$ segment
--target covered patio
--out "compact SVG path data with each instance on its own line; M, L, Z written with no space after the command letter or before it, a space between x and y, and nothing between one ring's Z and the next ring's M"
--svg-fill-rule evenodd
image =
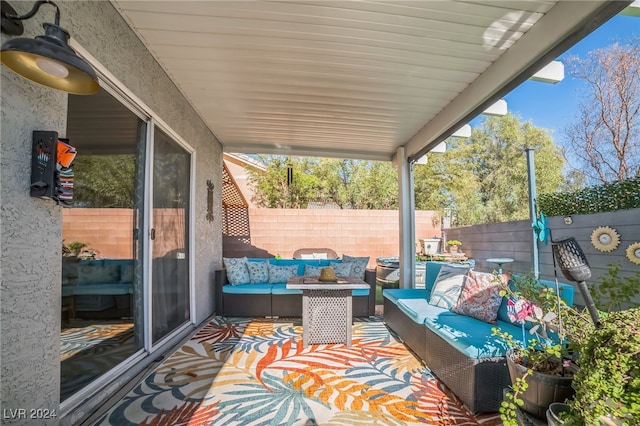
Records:
M190 399L191 414L212 415L212 408L200 402L207 389L197 380L218 381L216 367L188 368L177 378L170 366L181 353L231 356L240 334L260 337L261 326L243 318L228 322L216 316L212 274L222 266L223 153L254 153L347 158L393 162L398 167L401 287L414 288L415 237L412 173L413 164L524 81L533 77L555 58L632 2L628 1L380 2L357 1L277 2L196 1L164 2L113 0L107 2L59 0L60 23L71 34L70 45L95 69L101 88L93 103L31 82L2 67L2 293L2 408L53 410L57 415L40 424L80 424L99 408L130 398L118 391L146 376L149 386L175 386ZM30 194L31 149L34 130L56 131L60 138L74 134L86 139L107 151L118 154L123 128L135 141L125 149L139 160L135 185L135 224L128 241L137 256L131 284L135 343L131 356L66 399L61 398L60 330L63 287L61 267L62 206ZM365 354L379 343L389 358L397 351L404 364L394 371L425 390L407 410L424 410L444 424L493 422L494 417L475 417L430 377L427 370L375 319L358 324L359 344L353 346ZM162 193L159 171L172 172L172 164L154 164L154 148L163 144L181 149L182 177L178 196L167 200L184 207L179 218L186 232L178 251L155 247L159 218L154 217L154 188ZM182 306L156 336L153 328L167 318L155 316L164 308L153 304L163 273L153 253L161 251L166 263L177 263L184 282ZM52 9L25 22L25 37L41 35L41 23L51 21ZM28 12L32 3L14 1L12 5L20 15ZM273 348L298 351L295 338ZM296 321L283 325L285 334L296 334ZM175 408L166 399L154 413ZM306 412L297 417L302 423L316 421ZM31 424L27 418L13 418L15 424ZM402 388L393 398L410 399ZM179 389L186 383L196 383L196 389ZM363 397L363 411L374 399ZM16 38L3 31L2 42ZM269 325L271 334L282 329Z

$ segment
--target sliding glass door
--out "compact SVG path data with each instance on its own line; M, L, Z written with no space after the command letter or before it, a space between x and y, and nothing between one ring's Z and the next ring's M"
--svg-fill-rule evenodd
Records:
M161 339L191 319L189 279L189 235L191 154L160 129L155 126L153 148L153 206L151 211L152 279L151 293L152 307L152 345Z

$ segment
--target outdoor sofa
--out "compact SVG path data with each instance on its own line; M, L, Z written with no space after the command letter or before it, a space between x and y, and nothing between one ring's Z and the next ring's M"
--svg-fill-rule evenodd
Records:
M508 348L502 339L492 334L492 328L497 327L512 334L516 339L523 335L521 326L512 324L508 317L506 299L498 295L496 323L486 322L469 316L453 312L451 307L433 306L432 292L444 280L452 280L456 275L465 281L472 272L475 279L480 273L467 267L428 261L426 267L425 289L387 289L383 290L384 308L384 321L417 356L421 358L434 375L440 380L474 413L498 411L503 398L503 389L511 385L505 356ZM560 283L560 294L567 303L573 304L573 286ZM540 280L544 285L555 286L555 282ZM440 294L441 288L433 294Z
M305 275L305 269L308 275L319 275L319 271L322 267L335 266L337 275L346 275L340 273L349 269L348 275L356 276L369 284L370 289L357 289L352 291L352 311L354 317L365 317L375 315L375 293L376 277L375 270L365 269L369 258L358 258L343 256L343 259L306 259L250 258L225 259L225 268L216 270L214 277L216 313L223 316L237 316L250 317L254 316L277 317L302 317L302 290L293 290L285 288L289 275ZM245 259L251 270L264 269L264 264L272 265L267 269L267 275L249 282L230 284L228 266L238 262L245 263ZM336 264L348 263L342 267L342 272ZM357 262L356 268L351 266Z

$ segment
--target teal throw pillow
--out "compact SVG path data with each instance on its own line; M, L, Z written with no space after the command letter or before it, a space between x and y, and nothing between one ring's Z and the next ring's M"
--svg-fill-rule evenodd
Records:
M269 279L268 265L267 261L248 261L247 264L251 284L262 283L267 283Z
M269 277L268 280L269 283L286 283L290 277L297 275L298 265L286 265L282 266L267 264Z
M225 266L228 281L231 285L246 284L250 282L250 278L249 271L247 265L248 261L246 257L241 258L223 258L223 262Z
M343 259L343 263L351 263L352 265L351 271L351 275L360 279L364 281L366 268L368 264L370 257L354 257L343 254L342 261Z
M305 265L304 272L304 276L319 276L323 267L319 266Z
M352 264L350 263L330 262L330 266L334 269L336 276L344 277L351 276L352 276Z

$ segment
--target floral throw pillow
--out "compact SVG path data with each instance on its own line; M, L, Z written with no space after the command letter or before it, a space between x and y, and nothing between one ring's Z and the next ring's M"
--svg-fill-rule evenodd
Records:
M429 304L447 309L451 309L456 303L460 295L465 278L465 274L468 272L468 268L443 265L440 270L430 295Z
M255 262L249 261L247 265L249 272L250 279L250 283L254 284L259 283L267 283L269 278L267 263L266 261Z
M352 265L351 271L351 275L360 279L364 281L365 275L365 271L369 261L369 257L354 257L343 254L342 261L343 259L343 263L351 263Z
M231 285L246 284L250 282L249 271L247 265L248 261L246 257L241 258L223 258L223 262L225 266L227 278Z
M498 276L500 281L496 280L494 274L485 272L469 271L458 300L451 310L454 312L474 318L489 323L495 323L498 312L502 299L500 295L501 281L505 284L508 278L506 274L502 274Z
M290 277L297 275L298 265L275 265L267 264L269 278L268 279L268 283L286 283Z

